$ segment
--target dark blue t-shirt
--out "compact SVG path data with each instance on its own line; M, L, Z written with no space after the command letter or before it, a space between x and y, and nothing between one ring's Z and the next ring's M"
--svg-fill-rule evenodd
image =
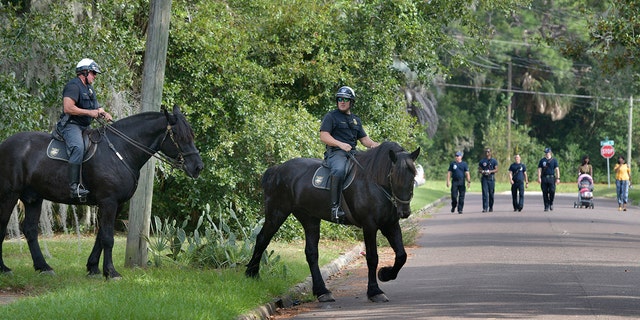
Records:
M496 159L492 158L490 159L484 158L479 162L479 166L480 170L493 170L498 166L498 162ZM490 174L493 175L494 173Z
M350 144L355 149L358 140L367 136L367 135L362 126L362 123L359 117L353 114L346 114L337 109L329 112L324 116L319 131L326 131L335 139L342 142Z
M451 177L453 182L457 182L464 181L465 176L465 172L468 172L469 170L467 163L463 161L460 162L452 161L448 169L451 173Z
M523 182L524 180L524 172L526 172L526 167L524 164L520 163L520 164L516 163L512 163L509 168L509 170L512 174L512 180L515 182Z
M93 110L97 109L100 107L98 103L94 89L90 84L84 85L79 77L76 77L68 82L63 89L63 97L68 97L76 102L76 106L82 109ZM90 126L93 117L87 116L70 115L69 121L84 126Z
M541 168L541 173L543 176L548 175L554 175L555 171L555 168L558 168L558 163L556 159L554 158L548 159L545 157L539 161L538 168Z

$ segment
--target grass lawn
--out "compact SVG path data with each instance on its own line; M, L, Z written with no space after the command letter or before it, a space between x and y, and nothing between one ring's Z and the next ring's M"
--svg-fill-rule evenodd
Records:
M80 238L65 235L41 240L41 246L52 255L46 260L55 270L56 276L40 275L34 271L26 242L13 240L4 242L4 262L13 269L13 276L0 275L0 294L16 295L20 298L6 305L0 305L0 319L233 319L285 293L295 284L302 282L310 274L304 256L304 246L302 242L286 243L273 243L267 250L274 250L281 258L281 262L269 270L263 270L260 280L248 279L244 276L244 266L234 269L216 270L181 267L166 261L162 268L130 269L123 266L126 237L122 236L116 238L113 255L116 262L116 267L124 278L116 281L106 281L101 277L86 277L85 265L93 243L93 238L85 237ZM320 265L326 264L353 247L355 242L336 242L320 241Z

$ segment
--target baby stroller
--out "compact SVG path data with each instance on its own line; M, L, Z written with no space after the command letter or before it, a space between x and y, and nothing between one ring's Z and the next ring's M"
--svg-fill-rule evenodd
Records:
M588 174L581 174L578 178L578 201L574 203L574 208L580 208L582 207L594 209L593 198L593 181L592 177Z

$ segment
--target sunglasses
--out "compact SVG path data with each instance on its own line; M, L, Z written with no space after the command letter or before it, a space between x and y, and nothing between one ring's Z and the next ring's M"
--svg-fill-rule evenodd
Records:
M336 101L341 102L349 102L352 100L348 98L344 98L340 97L336 99L338 100Z

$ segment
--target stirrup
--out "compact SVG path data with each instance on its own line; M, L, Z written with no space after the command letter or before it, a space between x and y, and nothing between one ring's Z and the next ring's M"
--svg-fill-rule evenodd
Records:
M346 213L338 206L334 206L336 207L332 207L331 212L332 216L331 218L333 222L340 224L344 224L345 223Z
M77 198L81 200L82 201L86 200L86 198L89 193L89 191L85 189L84 188L81 184L78 184L74 186L73 185L70 191L71 197L72 198Z

